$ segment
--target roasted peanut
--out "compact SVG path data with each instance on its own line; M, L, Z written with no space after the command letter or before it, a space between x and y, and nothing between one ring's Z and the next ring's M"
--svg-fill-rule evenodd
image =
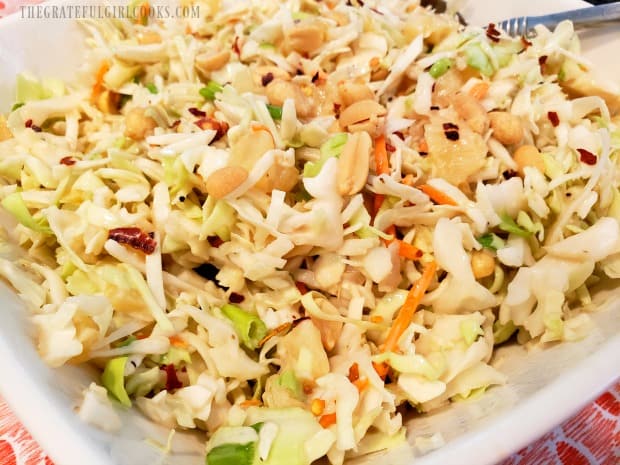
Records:
M437 79L434 85L432 98L433 104L442 107L446 107L450 105L455 94L460 91L464 83L463 79L458 71L452 68Z
M221 68L229 61L230 57L230 52L226 50L225 51L215 52L208 52L199 54L195 58L195 66L197 70L204 74L208 74L213 71L217 70Z
M364 132L358 132L350 134L338 162L337 182L340 195L353 195L361 191L364 186L368 176L369 170L370 152L372 145L372 141L368 133Z
M223 198L245 182L248 176L248 171L241 167L237 166L226 166L215 171L208 177L205 183L205 186L207 193L217 199Z
M144 45L158 43L162 42L161 36L157 32L150 30L146 30L137 34L137 39L139 44Z
M374 94L370 88L366 84L349 81L344 81L338 84L338 92L344 107L348 107L356 102L364 100L374 100Z
M487 130L489 122L486 110L474 97L466 93L457 93L454 97L453 104L454 108L461 118L463 118L473 131L479 134L483 134Z
M257 183L255 187L265 192L270 192L274 190L278 190L286 192L290 191L299 182L299 171L293 166L283 166L275 162L265 174Z
M521 175L525 174L523 169L527 166L533 167L544 173L545 169L544 161L540 153L536 147L532 145L523 145L516 150L513 155L513 159L518 166L518 170Z
M341 128L352 132L355 130L359 131L368 129L361 123L366 123L370 122L372 127L376 127L380 123L382 118L386 115L387 111L381 104L371 99L367 99L353 103L341 112L339 120Z
M522 123L518 117L506 112L497 111L489 113L490 125L493 130L493 136L500 142L505 145L511 145L520 143L523 138L524 132Z
M130 110L125 117L125 136L135 140L143 140L144 138L152 133L157 124L153 118L149 116L146 116L145 108L136 107Z
M120 94L110 90L106 90L101 92L97 98L96 105L101 112L108 114L117 114L120 101Z
M309 96L295 83L279 79L274 79L266 88L266 94L269 101L272 105L282 106L287 98L292 98L295 102L295 106L297 113L297 115L303 118L313 116L316 112L315 100Z
M7 125L6 119L5 119L4 115L0 115L0 142L7 140L13 137Z
M325 35L323 27L317 23L304 23L302 22L285 31L285 38L288 45L291 49L300 53L312 53L324 44Z
M476 279L480 279L489 276L493 274L495 269L495 261L493 257L488 253L484 251L473 251L471 257L471 265L474 276Z
M252 130L242 136L232 144L231 153L229 160L229 164L242 167L249 171L260 157L266 152L275 148L272 136L268 131L261 130L257 131Z

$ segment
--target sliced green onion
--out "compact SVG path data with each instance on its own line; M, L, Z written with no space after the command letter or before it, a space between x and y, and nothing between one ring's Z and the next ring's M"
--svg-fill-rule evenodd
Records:
M498 225L500 230L517 235L525 238L529 237L532 233L520 227L510 216L504 214L500 216L502 222Z
M108 361L102 374L101 379L103 385L113 397L114 397L123 405L129 407L131 406L131 401L126 391L124 383L124 376L125 368L128 358L127 356L114 358Z
M37 232L45 234L51 234L51 230L45 218L35 219L29 211L20 193L19 192L15 192L5 197L0 203L9 213L13 215L18 222L24 226Z
M173 364L176 368L180 366L183 361L188 364L191 363L191 356L187 350L176 347L171 347L167 353L161 356L160 361L160 365L168 365Z
M436 79L443 75L452 67L453 63L450 58L445 57L439 60L432 65L429 71L429 73L432 77Z
M509 321L503 325L498 322L500 321L495 321L493 325L494 344L497 345L502 343L508 340L517 329L513 322Z
M11 109L11 112L16 110L24 106L24 104L23 102L19 102L14 104Z
M153 94L157 94L158 92L158 90L154 83L149 83L144 86L149 90L149 92Z
M273 120L281 120L282 118L282 107L269 104L266 104L266 106Z
M304 166L303 177L314 177L318 175L326 161L330 158L335 157L339 157L347 141L348 137L347 133L337 133L320 146L321 158L315 162L307 162Z
M253 465L256 452L256 443L251 442L246 444L226 444L220 445L214 448L207 454L206 461L206 465Z
M236 332L245 346L251 349L257 348L260 341L264 338L267 333L267 328L263 321L256 315L248 312L232 304L226 304L221 309L223 314L232 322Z
M275 383L289 390L296 398L300 398L302 394L302 386L295 373L293 370L284 370L278 377Z
M467 63L470 67L478 70L482 74L486 76L492 76L495 70L488 57L481 47L479 43L473 43L468 45L465 49L465 55Z
M214 81L209 81L206 86L199 90L200 95L206 99L211 101L215 100L215 95L223 90L223 87L218 83Z
M503 240L495 234L490 233L483 235L476 239L483 247L493 250L497 250L502 248L506 245Z

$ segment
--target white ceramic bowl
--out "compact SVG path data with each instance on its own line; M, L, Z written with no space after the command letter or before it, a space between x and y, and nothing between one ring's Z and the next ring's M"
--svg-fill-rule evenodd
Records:
M498 351L495 364L510 377L507 385L494 388L477 400L455 404L427 416L411 419L408 423L411 444L418 437L440 432L446 442L445 446L416 460L416 465L482 465L495 463L529 443L571 415L611 384L620 374L620 323L618 303L612 302L620 293L609 288L595 297L602 308L593 316L597 326L588 338L577 343L559 345L547 350L528 353L522 347L506 347ZM53 371L42 363L33 346L23 306L7 287L0 285L0 358L1 362L0 391L34 437L58 465L150 465L154 464L197 465L204 463L204 436L197 434L176 434L172 442L172 453L164 458L146 437L165 445L169 431L152 424L136 411L125 412L123 431L112 435L94 429L80 422L73 412L81 393L96 374L72 366ZM79 63L83 50L81 33L73 22L60 20L23 20L17 15L0 21L0 110L7 110L12 102L12 87L16 73L28 70L40 75L70 78ZM480 24L520 14L541 14L585 5L577 0L503 0L470 0L463 12L471 23ZM582 35L586 54L608 78L620 80L620 61L616 58L620 40L616 25ZM416 448L412 447L358 462L388 464L409 463Z

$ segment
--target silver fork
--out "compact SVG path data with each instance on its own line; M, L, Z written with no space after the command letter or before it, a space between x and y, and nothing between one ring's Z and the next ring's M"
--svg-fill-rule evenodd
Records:
M603 22L616 21L620 20L620 1L608 4L589 7L552 14L537 16L525 16L508 19L498 23L498 28L502 29L509 35L513 37L524 36L528 38L536 37L536 32L534 26L541 24L552 30L563 20L571 20L576 28L591 26Z

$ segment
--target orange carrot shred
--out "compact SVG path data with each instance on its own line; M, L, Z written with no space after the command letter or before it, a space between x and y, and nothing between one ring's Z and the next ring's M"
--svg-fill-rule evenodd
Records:
M385 320L384 319L381 315L374 315L370 317L370 321L373 323L381 323Z
M376 194L374 195L373 208L373 216L377 215L384 201L385 197L384 195L380 194Z
M372 362L373 367L382 380L386 380L385 379L389 370L388 364L384 363Z
M259 406L263 403L260 400L256 399L249 399L240 403L240 406L243 408L247 408L253 406Z
M397 348L398 341L409 325L419 305L435 274L437 267L436 262L433 261L426 266L420 278L414 283L409 292L405 301L388 333L386 340L381 349L384 352L392 352ZM380 376L385 376L389 368L386 363L375 365L375 369Z
M169 340L171 345L178 348L186 348L188 345L183 339L176 335L172 335L174 336L169 336Z
M401 183L411 187L415 185L414 177L412 174L408 174L402 179Z
M359 366L356 362L354 363L353 363L349 369L348 378L351 382L354 382L358 380L360 376L359 375Z
M319 422L319 423L323 428L327 428L332 425L336 423L337 420L336 413L329 413L331 414L326 414L320 417Z
M399 241L399 256L411 260L416 260L422 257L423 253L420 249L412 245L402 241Z
M353 383L356 387L360 393L368 387L369 383L369 382L368 378L364 377L353 382Z
M428 153L429 148L427 143L425 139L421 139L418 145L419 152L423 152Z
M109 69L110 65L109 61L104 60L100 66L95 74L95 82L92 88L91 95L91 101L94 102L100 95L104 88L103 80L105 75Z
M429 196L435 203L442 205L446 205L457 206L457 202L449 196L441 191L427 184L419 186L419 189Z
M392 236L392 238L390 239L382 239L385 245L391 244L394 240L398 240L396 238L396 229L395 225L390 225L384 232L387 234Z
M476 84L468 91L470 95L478 100L480 100L484 99L488 92L489 88L489 83L485 82L481 82Z
M375 139L375 149L374 153L375 157L375 170L377 175L390 173L389 162L386 143L385 136L381 135Z

